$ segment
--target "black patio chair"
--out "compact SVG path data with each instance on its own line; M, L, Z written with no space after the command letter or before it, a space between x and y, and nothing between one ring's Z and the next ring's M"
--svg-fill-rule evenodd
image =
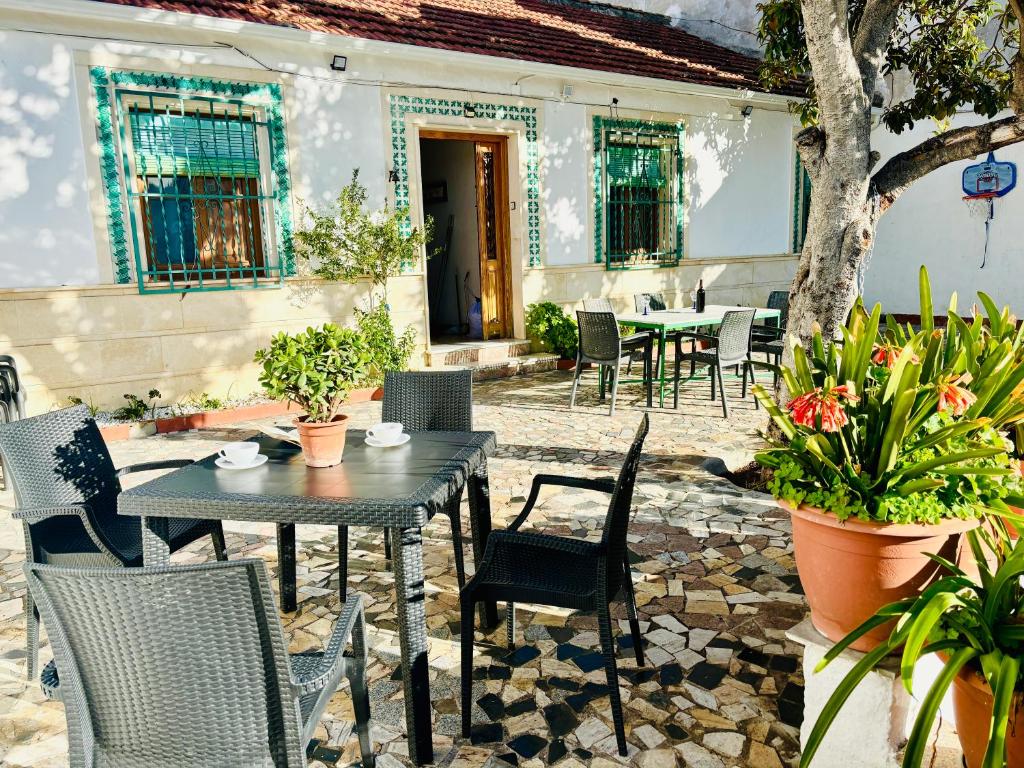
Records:
M652 339L650 333L644 332L622 337L614 313L608 311L577 311L579 339L575 371L569 408L574 408L576 394L584 362L598 366L600 399L605 400L605 379L606 371L610 376L611 402L609 415L613 415L617 396L619 367L622 361L628 359L637 351L643 354L643 378L647 392L647 406L652 407L653 398L652 379Z
M684 352L677 344L674 378L674 407L678 409L678 402L681 362L687 359L690 363L690 376L694 375L696 366L708 366L711 382L711 399L715 401L716 379L719 386L724 416L728 419L729 413L723 378L723 368L740 367L743 374L742 397L747 398L747 376L754 380L753 367L750 358L751 330L756 310L731 310L724 314L717 336L693 335L699 340L706 342L710 347L702 350L695 347L691 352ZM759 407L755 397L755 408Z
M140 518L117 515L117 498L121 491L120 477L130 473L182 467L191 464L193 460L161 460L115 469L100 430L84 404L0 425L0 457L6 482L13 488L16 504L13 517L23 521L27 562L73 566L142 566L143 560ZM227 560L222 522L172 518L170 548L173 552L204 536L211 536L217 560ZM37 661L39 616L29 592L25 597L27 621L28 676L34 676Z
M464 737L470 736L475 606L480 601L506 602L507 645L515 645L514 603L537 604L597 613L602 653L611 702L618 751L622 756L627 754L615 656L615 647L609 606L622 589L637 663L644 665L643 648L627 551L626 538L636 477L643 444L649 429L649 418L646 413L642 418L617 480L573 478L541 474L534 478L529 498L520 514L505 531L492 532L488 537L484 555L477 572L461 592L461 658L462 732ZM590 542L571 538L518 531L536 504L540 490L546 484L605 492L611 495L600 542Z
M7 422L27 417L26 393L18 373L16 362L11 355L0 355L0 421Z
M307 766L307 749L327 705L344 677L349 679L363 766L372 768L374 760L369 730L370 706L365 673L366 655L363 612L359 596L345 602L324 651L289 654L264 563L258 559L227 563L135 569L25 565L28 586L45 619L56 658L45 667L41 680L46 696L64 702L68 728L69 760L71 768L137 768L141 766L268 766L298 768Z
M789 291L771 291L767 303L768 309L778 309L781 313L777 325L756 324L752 326L751 352L757 354L765 354L765 362L779 364L784 346L784 338L787 326L789 302Z

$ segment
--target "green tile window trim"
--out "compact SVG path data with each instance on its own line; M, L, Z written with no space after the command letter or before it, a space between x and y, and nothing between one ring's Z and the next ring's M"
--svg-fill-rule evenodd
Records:
M676 263L683 257L683 224L684 220L683 173L684 123L680 121L675 123L616 118L594 115L593 120L593 151L594 163L593 172L595 264L606 264L606 268L615 270L622 269L649 268L649 266L612 266L607 264L604 251L605 205L605 170L603 166L604 137L608 131L644 131L675 139L678 143L678 151L676 155L674 199L676 235L675 239ZM672 262L659 264L656 266L676 266Z
M270 168L274 183L274 219L282 274L288 276L296 274L292 236L293 226L290 200L291 188L281 90L278 84L237 82L145 72L114 70L103 67L92 67L89 73L97 108L100 170L107 209L107 224L112 254L114 279L119 284L130 284L133 279L131 267L131 238L125 218L123 201L126 193L121 167L118 161L115 134L118 130L112 92L119 88L139 88L165 92L177 96L202 95L241 99L259 105L265 110L267 127L271 147ZM140 292L145 292L141 275L139 279ZM231 287L245 287L245 282Z
M792 253L801 253L806 233L810 208L811 183L809 175L803 165L799 153L795 153L793 214L792 233Z
M491 103L457 101L437 98L402 95L391 95L390 100L392 167L398 176L395 185L395 203L397 208L407 208L410 203L408 157L405 124L405 115L463 116L467 106L472 107L477 118L523 123L526 144L528 267L538 267L541 263L539 150L536 109L532 107ZM411 220L405 223L406 234L412 230ZM408 271L414 265L406 263L403 268Z

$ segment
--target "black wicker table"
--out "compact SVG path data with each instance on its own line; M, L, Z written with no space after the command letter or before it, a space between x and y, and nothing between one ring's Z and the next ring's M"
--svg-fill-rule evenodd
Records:
M286 535L279 536L279 547L294 545L294 524L309 524L389 527L391 534L410 758L420 765L433 759L421 527L468 485L474 561L479 564L491 526L486 457L497 447L494 432L416 432L405 446L377 450L366 445L363 431L349 430L342 464L329 468L307 469L296 446L263 435L257 439L270 460L261 467L242 471L216 469L213 455L119 494L118 513L141 517L145 565L168 564L173 518L207 519L270 522L285 526ZM294 586L281 594L283 610L295 610ZM493 626L498 622L495 604L484 609L484 625ZM295 580L281 578L282 587Z

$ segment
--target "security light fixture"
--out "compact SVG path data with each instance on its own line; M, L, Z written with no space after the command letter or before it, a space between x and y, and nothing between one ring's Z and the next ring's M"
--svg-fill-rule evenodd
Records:
M753 109L752 105L747 104L742 108L741 113L745 119L751 116Z
M572 97L574 93L574 86L568 83L562 84L561 92L561 96L562 100L566 100Z
M396 183L400 180L399 175L396 169L392 168L388 174L388 181L391 183Z
M468 118L472 118L476 117L476 112L475 107L471 102L466 102L463 106L463 110L464 116Z
M347 56L341 55L334 55L330 66L332 70L343 72L347 69Z

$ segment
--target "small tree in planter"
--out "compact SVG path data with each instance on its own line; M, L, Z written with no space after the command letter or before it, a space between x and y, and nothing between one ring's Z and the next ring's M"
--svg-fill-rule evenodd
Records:
M347 416L339 413L349 391L366 376L371 353L364 339L357 331L326 323L322 328L311 328L296 334L280 333L274 336L269 347L256 352L255 361L263 366L258 379L270 397L293 402L305 411L305 415L295 420L306 465L314 467L332 466L340 462L344 448Z
M294 232L296 254L311 263L313 274L325 280L355 283L365 279L367 283L366 309L356 308L356 323L368 342L371 354L367 382L379 384L387 371L406 369L414 347L416 333L414 328L406 328L400 337L396 335L390 313L387 284L390 279L399 276L406 265L416 263L425 244L432 239L433 219L427 216L422 230L408 227L409 208L390 209L387 205L374 212L366 211L367 189L359 182L356 168L349 184L343 188L331 206L320 212L306 206L305 213L311 225Z
M869 314L858 304L843 330L843 346L827 344L816 331L809 354L798 343L793 346L794 366L780 371L791 399L783 410L761 386L754 389L784 437L773 448L758 455L758 463L775 470L768 489L791 511L797 564L817 629L836 642L886 603L913 595L938 577L938 566L928 562L929 551L955 561L962 534L990 512L1011 515L1010 505L1020 506L1021 486L999 429L1024 417L1021 395L1024 367L1012 343L992 342L980 319L970 327L950 310L951 332L931 327L931 300L926 273L921 271L922 329L902 328L891 321L885 334L879 334L881 307ZM869 650L886 638L888 627L877 627L852 642L856 650ZM836 583L857 585L857 589L835 589Z
M560 306L551 302L542 302L529 305L526 310L525 324L528 337L542 348L557 354L563 359L573 359L576 355L578 340L578 331L576 323Z

